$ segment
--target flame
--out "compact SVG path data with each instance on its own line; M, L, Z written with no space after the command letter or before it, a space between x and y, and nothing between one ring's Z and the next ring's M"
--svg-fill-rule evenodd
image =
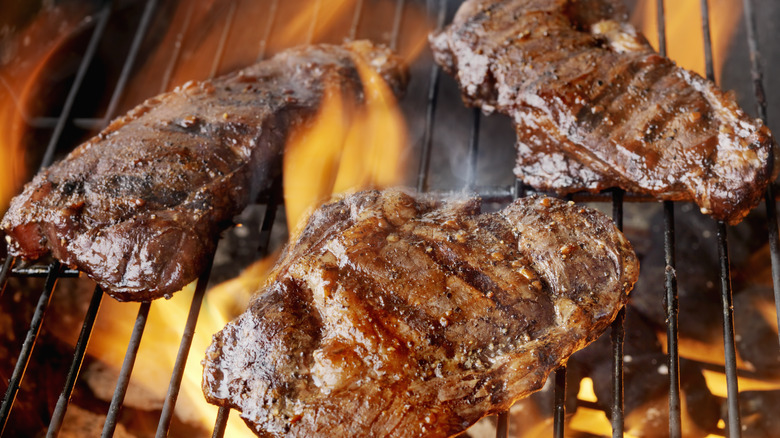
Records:
M422 6L400 3L393 0L364 1L350 0L295 2L278 0L217 2L209 0L160 4L171 21L153 52L139 58L139 63L123 94L115 116L131 108L148 97L169 90L189 80L201 80L240 68L294 45L310 42L340 43L347 38L366 38L395 47L402 58L410 62L426 47L427 35L432 27ZM365 90L360 106L334 89L328 91L316 118L292 137L285 166L288 217L297 222L309 208L337 193L399 183L407 139L404 121L393 95L381 78L369 66L357 65ZM0 155L0 213L30 175L24 172L24 150L43 147L30 144L30 117L36 116L30 104L37 94L44 68L76 25L58 15L41 13L30 28L18 34L19 42L34 41L38 45L18 51L25 59L4 62L6 53L0 48ZM263 283L278 254L253 263L240 277L207 290L200 312L175 411L177 418L201 425L210 432L214 426L217 408L205 402L201 389L203 355L213 335L246 307L251 295ZM165 396L194 293L194 285L189 285L169 299L152 303L130 384L140 386L161 401ZM89 345L88 354L116 370L121 368L139 307L138 303L120 303L107 298L102 304ZM238 415L231 413L225 436L253 436ZM401 9L404 33L393 35L393 18ZM289 183L289 176L298 174L297 184ZM71 15L83 17L83 11Z
M218 408L206 402L201 391L202 371L202 354L211 342L211 336L247 307L250 297L267 276L278 256L278 252L252 264L237 278L223 283L210 289L207 293L200 311L175 410L177 418L195 424L201 424L204 429L210 431L214 426ZM151 394L161 400L165 397L195 290L194 282L178 292L169 300L157 300L151 306L142 340L131 379L131 385L140 385ZM118 370L122 365L139 306L137 303L120 303L114 300L104 300L87 353ZM231 437L254 436L239 417L234 414L229 417L225 435Z
M130 109L151 95L170 90L190 80L201 80L241 68L293 46L310 43L328 43L339 44L348 39L369 39L375 42L395 47L397 53L409 64L427 47L427 36L433 26L421 5L406 3L402 17L404 32L394 39L392 27L398 2L391 0L374 0L370 2L354 0L295 0L229 1L197 0L179 3L175 10L171 12L171 21L155 50L139 68L130 82L119 107L120 113Z
M706 76L700 0L678 0L674 2L666 2L664 13L665 17L667 56L684 68L697 72L702 76ZM741 19L742 5L741 0L709 0L710 28L715 76L717 82L720 82L722 66L725 62L731 40ZM658 36L656 6L656 0L640 0L635 10L634 22L638 23L638 27L652 45L658 50Z
M569 423L569 428L573 431L578 431L586 433L592 436L612 436L612 428L611 423L604 411L583 407L579 407L576 412L572 417ZM632 438L635 436L625 432L623 438Z
M17 193L23 180L24 156L24 151L21 146L20 135L22 122L21 117L22 110L6 104L0 107L0 153L4 158L0 164L0 212L4 212L7 208L11 197ZM0 72L0 82L4 87L0 89L0 102L15 103L16 99L13 95L15 87L8 84Z
M358 63L358 69L364 88L364 103L356 107L354 99L344 96L333 87L329 87L324 95L322 104L314 120L291 135L285 150L283 174L285 205L291 236L295 236L303 225L310 211L335 194L355 191L367 188L380 188L396 184L401 180L404 154L407 141L404 120L392 92L382 78L369 66Z
M29 177L25 161L25 151L29 145L29 124L32 118L39 115L35 104L41 92L38 86L51 71L47 66L52 57L57 53L61 46L74 32L79 24L72 19L85 13L82 9L63 8L43 9L35 20L13 37L0 42L0 157L0 215L5 211L11 198L20 191L22 185Z
M285 207L290 224L296 224L305 218L306 212L334 194L371 187L384 187L399 183L407 139L404 120L393 94L382 78L369 65L357 64L358 72L365 87L362 103L356 104L354 96L344 96L336 84L326 87L321 106L313 120L291 135L285 152L284 175ZM250 265L239 277L214 287L207 292L199 317L176 408L176 415L181 418L200 422L208 431L213 428L217 408L205 402L201 389L203 353L211 341L211 336L246 308L250 297L265 280L279 253ZM139 350L135 368L144 371L133 373L132 382L141 384L161 397L165 395L194 290L191 284L168 300L153 302L147 322L146 333ZM95 330L89 352L117 368L121 366L135 318L137 305L106 300L101 312L103 324ZM296 42L288 39L298 35L315 12L323 23L312 29L314 40L319 40L332 31L334 24L355 4L354 0L343 0L334 6L323 2L321 11L303 12L280 37L271 38L270 50L275 50L283 39L288 45ZM202 65L204 61L186 58L183 51L181 59L167 84L154 80L146 86L169 88L187 78L203 77L203 72L192 72L193 66ZM229 418L225 436L251 436L250 431L234 412ZM195 23L204 12L195 5L189 20ZM147 69L140 74L137 84L150 77L151 71ZM203 36L203 44L209 45L214 35ZM172 26L174 34L182 29L181 25ZM178 14L182 19L186 16L178 10ZM411 48L406 56L414 56ZM244 15L243 9L236 19Z

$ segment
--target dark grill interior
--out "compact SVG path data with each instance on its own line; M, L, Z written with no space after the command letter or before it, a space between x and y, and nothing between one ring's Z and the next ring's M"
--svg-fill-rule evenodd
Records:
M216 16L219 22L211 22L217 36L210 50L191 50L198 34L191 29L197 7L183 3L179 8L152 0L141 2L103 2L94 5L90 21L82 25L77 65L57 106L57 117L43 116L28 120L30 130L36 131L37 144L46 145L36 156L38 167L45 167L89 133L103 127L135 99L132 78L143 64L155 59L148 53L161 23L166 23L175 11L184 11L184 21L177 21L176 43L158 77L159 87L150 94L176 86L175 67L187 57L200 55L212 76L233 68L231 33L249 1L226 1ZM426 48L412 66L413 84L402 105L412 136L410 170L406 182L421 191L475 190L489 204L502 205L530 191L511 175L513 133L506 119L484 116L477 110L463 109L453 83L433 64ZM48 376L25 375L45 318L59 318L47 310L60 279L77 278L78 273L57 263L26 265L9 257L3 261L0 282L5 292L10 278L43 280L39 289L24 292L34 311L25 323L30 329L18 335L15 358L0 358L15 363L0 409L0 426L8 435L19 432L13 426L15 405L25 404L16 396L28 380L48 380ZM439 28L450 20L458 4L442 0L381 2L356 0L338 37L372 37L393 47L410 43L403 39L412 33L406 26L420 24L409 19L412 10L423 10L430 28ZM675 213L686 206L664 201L662 210L663 260L663 277L650 280L664 284L662 298L666 314L668 389L668 435L683 436L681 388L686 385L680 369L678 313L679 307L676 250L681 249L675 234ZM723 364L707 366L726 375L727 389L723 428L716 433L734 437L742 435L737 375L750 376L750 372L738 367L729 252L729 226L708 220L707 226L716 230L718 272L711 275L722 312ZM208 268L198 280L176 360L170 372L170 382L156 427L156 436L166 436L170 430L188 354L202 355L190 348L207 286L216 282ZM63 424L103 299L103 292L96 287L88 304L75 350L68 353L64 382L47 424L40 425L51 436L56 436ZM143 332L153 303L141 303L106 416L101 435L112 436L121 416L136 357L142 338L156 335ZM612 401L606 413L615 437L625 433L624 392L624 340L632 334L624 332L625 311L621 312L611 330ZM574 202L591 202L611 211L618 226L654 211L649 199L615 190L595 195L573 195ZM278 190L262 201L250 232L257 252L253 257L263 257L274 245L273 233L284 232L281 197ZM767 122L767 101L764 89L753 3L745 0L743 10L749 61L738 68L750 71L758 116ZM296 11L278 0L263 2L263 13L257 25L256 58L263 58L278 49L272 39ZM780 303L780 248L778 241L774 187L766 195L766 214L761 219L768 243L775 303ZM566 429L567 389L567 368L555 372L551 408L556 438L569 434ZM123 49L118 65L101 67L100 49L119 21L125 28L126 41L116 44ZM715 78L709 30L708 1L701 0L705 56L708 78ZM315 19L306 26L298 43L318 41L316 20L330 6L323 0L311 1ZM657 1L660 52L666 53L664 2ZM223 436L230 411L222 408L214 422L213 437ZM96 71L106 74L107 96L92 96ZM508 414L499 415L495 425L497 437L509 436ZM504 153L485 155L495 145L486 143L501 143ZM392 15L371 13L380 4ZM765 346L767 352L778 349L775 343ZM89 108L99 116L84 116ZM11 299L3 299L3 305L14 304ZM694 315L680 314L681 318L698 318ZM449 161L456 162L454 171L449 168Z

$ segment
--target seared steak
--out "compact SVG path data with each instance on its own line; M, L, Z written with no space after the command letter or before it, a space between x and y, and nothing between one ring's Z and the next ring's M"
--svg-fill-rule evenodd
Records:
M468 0L462 5L450 27L430 39L437 63L458 79L465 102L489 112L495 110L513 117L518 138L516 175L534 188L563 194L582 190L597 191L613 186L667 200L695 201L704 213L733 224L738 222L759 202L776 169L776 142L761 121L751 119L739 108L733 98L717 89L715 85L654 52L649 43L626 22L624 10L617 2L603 0Z
M260 436L448 436L460 432L483 416L508 409L514 401L540 388L549 373L607 329L638 277L638 261L629 243L606 216L590 209L554 199L534 197L521 199L497 213L479 214L479 199L439 202L396 191L358 193L326 205L313 214L299 239L287 249L268 284L257 293L248 310L216 334L204 361L203 391L210 402L240 410L245 421Z
M117 299L142 301L173 293L197 277L214 247L220 230L278 175L286 136L291 127L303 123L316 112L326 87L341 91L355 99L362 99L362 86L356 63L361 63L378 71L398 93L405 85L406 74L398 59L385 49L363 41L340 46L324 45L295 48L233 74L207 81L188 83L172 92L153 97L114 122L94 138L78 147L66 158L38 174L13 201L2 223L12 255L35 259L51 252L56 258L85 272Z

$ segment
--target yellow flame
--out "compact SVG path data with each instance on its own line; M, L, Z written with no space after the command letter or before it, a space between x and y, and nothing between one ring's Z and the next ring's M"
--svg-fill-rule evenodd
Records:
M592 402L597 402L597 398L595 394L594 385L593 380L588 377L583 377L580 382L580 388L577 397L580 400Z
M578 407L577 412L570 418L569 427L572 431L578 431L596 436L612 436L612 428L611 423L604 411L582 407ZM626 432L623 438L633 438L636 436Z
M312 124L303 127L290 135L284 154L283 181L285 204L289 230L296 230L301 219L306 216L305 212L313 206L327 199L332 192L338 170L340 157L351 117L347 113L341 94L332 87L328 87L324 95L321 106L315 120Z
M4 156L0 164L0 214L6 210L11 198L18 192L23 171L24 153L19 139L21 130L19 112L14 106L7 104L0 106L0 155ZM14 102L10 96L11 90L0 88L0 101L8 103Z
M405 123L392 91L380 76L369 67L358 62L358 69L364 88L364 103L355 108L354 99L330 88L325 93L321 107L313 121L292 134L285 150L284 167L284 196L289 228L292 236L296 235L311 210L335 194L370 188L387 187L398 183L401 179L406 137Z
M701 9L699 0L677 0L665 2L665 25L667 56L682 67L705 76L704 39L702 31ZM742 5L741 0L709 0L710 27L715 77L720 82L722 67L726 59L730 43L741 17ZM636 8L635 21L642 32L653 46L658 50L658 39L656 5L656 0L640 0Z
M775 391L780 389L780 380L759 379L742 376L738 376L738 387L740 392L745 391ZM714 395L719 397L726 398L728 394L727 389L727 384L726 375L720 372L704 369L703 372L707 386Z
M207 293L200 311L192 343L186 364L175 412L179 419L195 424L201 424L203 428L210 431L214 426L218 408L206 402L201 391L203 353L210 344L212 335L222 329L226 323L247 307L250 297L265 280L278 255L277 253L251 265L237 278L211 288ZM151 306L141 344L137 355L131 383L140 385L157 398L162 400L166 394L195 290L193 283L175 294L171 300L157 300ZM88 350L89 354L117 369L121 368L139 305L134 303L120 303L113 300L104 300ZM229 417L225 437L254 436L235 412Z
M48 64L61 48L62 44L73 34L78 25L76 18L85 13L82 7L64 6L56 8L44 8L28 26L12 37L5 37L0 51L6 58L0 68L0 158L0 216L7 209L10 199L19 192L24 181L29 178L25 163L25 149L29 147L41 148L46 145L30 144L28 120L38 115L42 94L39 85L52 74L53 68ZM9 5L11 9L6 11L13 17L14 5Z

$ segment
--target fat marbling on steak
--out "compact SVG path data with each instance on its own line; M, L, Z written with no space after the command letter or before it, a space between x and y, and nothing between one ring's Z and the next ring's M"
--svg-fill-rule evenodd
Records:
M638 274L638 262L631 246L607 216L590 209L551 198L522 198L497 213L480 213L479 199L441 202L396 190L362 192L327 204L314 213L298 240L287 249L269 281L253 299L248 310L215 335L204 362L203 390L209 402L238 409L246 423L260 436L384 437L449 436L461 432L483 416L508 409L514 401L540 388L550 372L565 362L570 355L598 337L608 326L625 302Z
M287 132L315 114L327 86L359 100L363 97L358 62L375 69L397 93L405 87L407 73L399 60L386 49L362 40L339 46L319 45L294 48L242 70L212 80L188 83L171 92L148 99L57 163L39 173L12 202L1 224L13 255L33 260L50 252L56 258L87 273L111 295L122 300L148 300L173 293L197 277L214 247L220 231L279 174Z
M534 188L563 194L582 190L597 191L613 186L667 200L695 201L704 213L733 224L739 222L759 201L776 171L777 146L767 127L743 113L732 97L719 90L712 82L676 66L672 61L657 54L626 20L625 10L617 0L468 0L461 6L451 26L430 38L436 61L458 79L465 102L489 112L496 110L513 118L517 135L517 176Z

